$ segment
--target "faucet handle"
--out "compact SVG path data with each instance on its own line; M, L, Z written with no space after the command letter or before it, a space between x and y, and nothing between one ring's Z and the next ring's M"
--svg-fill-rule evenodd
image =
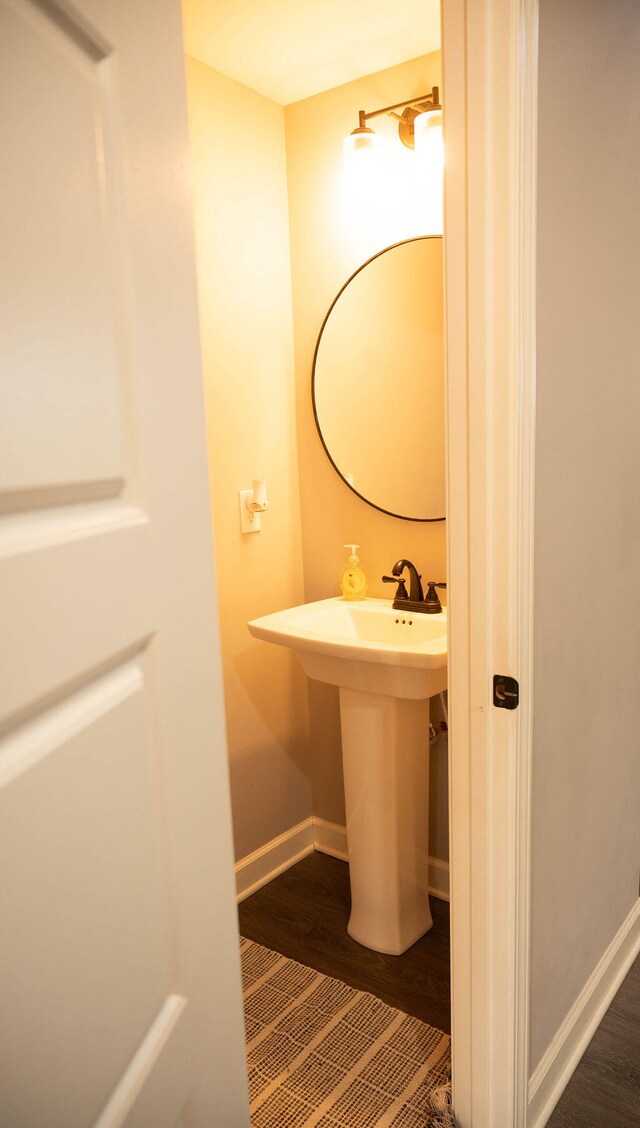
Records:
M427 592L424 601L425 601L427 613L440 613L442 610L442 604L436 592L435 588L446 588L446 583L442 582L429 581L427 584Z
M395 596L395 600L400 599L408 600L408 595L406 589L405 581L403 578L396 576L386 576L386 575L381 578L384 583L396 583L398 586Z

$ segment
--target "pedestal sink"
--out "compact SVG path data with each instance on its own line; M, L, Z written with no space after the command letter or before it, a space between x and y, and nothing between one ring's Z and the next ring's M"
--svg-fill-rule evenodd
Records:
M398 612L388 600L370 599L357 603L332 598L278 612L249 622L249 630L255 637L294 649L309 677L339 686L352 910L347 931L355 940L373 950L400 955L432 926L427 892L428 870L429 698L447 687L447 612L432 615Z

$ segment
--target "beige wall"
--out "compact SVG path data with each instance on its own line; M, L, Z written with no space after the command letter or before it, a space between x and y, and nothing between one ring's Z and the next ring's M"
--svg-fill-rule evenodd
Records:
M194 60L187 59L187 77L195 197L198 276L225 689L236 858L243 857L312 813L308 766L307 691L305 675L290 651L254 641L245 627L249 619L302 601L304 595L296 446L284 119L283 108ZM254 476L267 479L270 506L262 521L262 532L243 536L239 528L238 489L250 488Z
M325 454L315 428L311 400L311 375L314 346L326 311L343 283L366 258L386 244L409 235L402 206L383 231L348 229L344 212L342 139L357 125L357 110L369 110L423 94L440 83L440 56L437 52L285 107L293 297L300 485L306 599L312 600L339 593L338 578L347 555L342 545L355 541L361 545L361 562L369 579L369 595L389 598L389 589L380 579L402 555L413 560L428 580L445 578L445 523L426 524L402 521L376 511L353 494L336 475ZM310 728L314 814L343 825L344 813L337 689L310 681L309 686ZM439 828L429 847L446 858L446 748L432 754L432 826ZM389 410L420 410L420 404L403 404L402 388L389 385ZM412 474L412 468L400 449L390 473ZM375 126L383 132L394 131L393 121L383 118Z
M638 313L640 286L640 242L638 218L640 17L636 0L566 0L562 4L541 0L538 189L538 355L535 570L535 640L531 981L531 1068L535 1067L592 971L637 899L640 856L640 657L637 638L640 619L640 399Z

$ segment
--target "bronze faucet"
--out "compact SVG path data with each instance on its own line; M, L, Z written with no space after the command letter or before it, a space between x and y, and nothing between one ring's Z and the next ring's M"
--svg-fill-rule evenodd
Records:
M442 612L441 602L435 590L437 588L446 588L446 583L428 582L426 596L424 595L421 580L421 576L412 562L402 557L393 567L391 576L382 576L383 582L397 583L398 585L393 604L394 609L399 610L430 614ZM405 580L401 574L406 570L409 575L409 594L407 595Z

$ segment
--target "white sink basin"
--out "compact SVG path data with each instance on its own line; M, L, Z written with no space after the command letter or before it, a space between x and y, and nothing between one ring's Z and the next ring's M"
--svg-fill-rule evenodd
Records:
M247 625L254 636L295 650L308 675L314 679L347 688L417 700L428 698L445 689L447 682L447 619L445 611L432 615L394 611L390 600L370 599L360 602L349 602L337 597L292 608L253 620Z

